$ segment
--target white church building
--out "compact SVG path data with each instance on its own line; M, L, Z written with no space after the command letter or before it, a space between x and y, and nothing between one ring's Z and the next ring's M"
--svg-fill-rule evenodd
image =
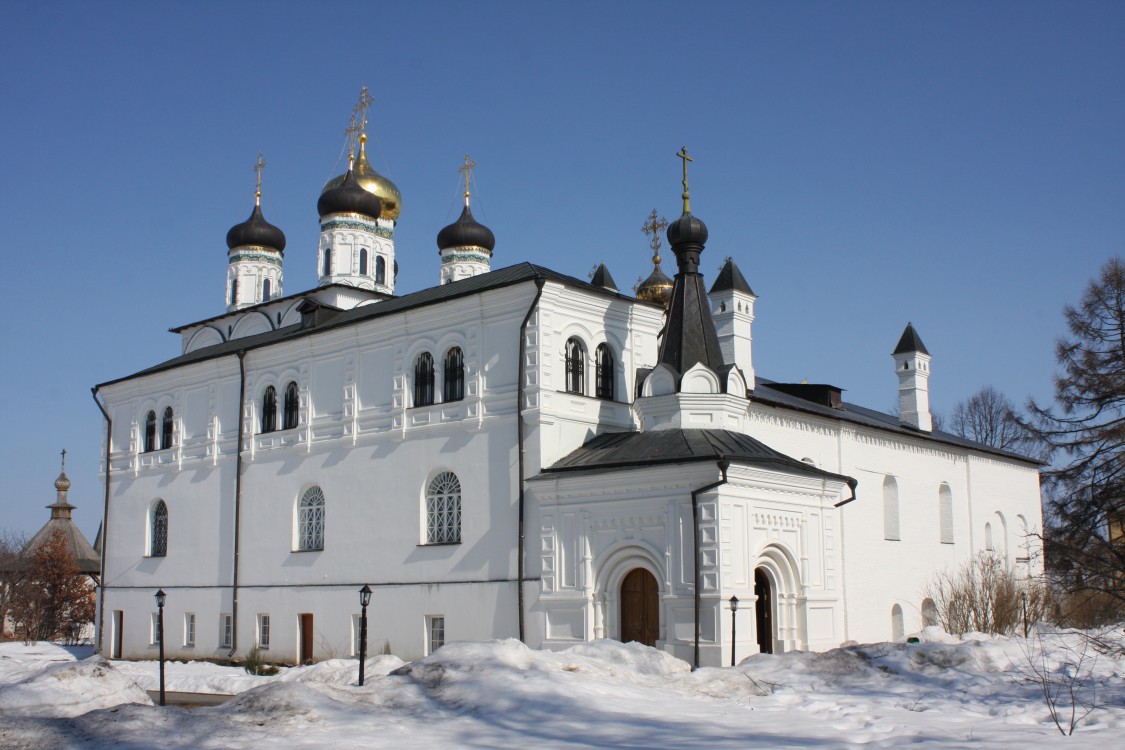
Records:
M293 294L283 293L284 234L262 214L260 182L252 215L229 231L224 313L174 329L183 339L180 356L94 388L106 424L102 476L105 485L98 646L107 657L154 658L157 590L166 591L165 644L169 658L241 658L256 647L271 661L292 663L358 653L360 588L370 585L369 653L386 648L409 660L450 641L518 637L533 647L562 648L597 637L645 642L698 665L718 665L759 652L832 648L844 641L900 639L931 617L923 588L933 575L987 549L1030 572L1026 532L1041 525L1037 463L933 429L928 399L931 357L909 324L888 363L898 376L899 416L847 404L833 385L773 382L758 376L752 348L755 295L732 259L708 288L698 268L707 228L690 210L685 152L683 214L666 228L677 269L673 280L656 268L634 297L617 289L604 264L589 282L526 262L492 270L495 235L471 214L467 179L462 216L439 233L440 284L406 294L395 288L395 230L403 203L396 186L370 167L361 133L347 172L326 184L318 203L321 231L315 257L319 286ZM651 224L653 250L661 249L655 212Z

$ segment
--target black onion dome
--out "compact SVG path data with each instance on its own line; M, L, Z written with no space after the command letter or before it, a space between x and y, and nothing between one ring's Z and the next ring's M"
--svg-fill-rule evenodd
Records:
M283 253L286 243L286 239L282 230L266 221L259 205L255 205L250 217L245 221L234 226L228 231L226 241L229 249L251 245L261 246L274 249Z
M699 219L695 217L690 213L685 211L677 220L669 225L667 229L667 237L671 246L684 245L704 245L708 238L708 231L706 225Z
M495 246L495 238L493 232L487 227L477 222L472 215L470 208L466 205L457 221L443 228L437 236L437 243L439 251L458 247L480 247L485 249L491 254Z
M363 188L356 179L353 171L349 170L341 184L323 192L319 198L317 204L318 214L323 217L335 213L349 213L360 214L375 219L379 217L382 211L382 202L377 196Z

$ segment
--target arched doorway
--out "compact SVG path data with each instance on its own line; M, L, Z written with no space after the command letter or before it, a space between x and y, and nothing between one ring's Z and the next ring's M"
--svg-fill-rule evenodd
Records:
M657 580L649 571L643 568L635 568L626 575L621 585L620 609L621 637L622 642L636 641L648 646L654 646L659 636L659 601Z
M754 590L757 598L755 611L757 639L760 653L772 654L774 650L774 613L773 590L769 578L762 569L757 568L754 575Z

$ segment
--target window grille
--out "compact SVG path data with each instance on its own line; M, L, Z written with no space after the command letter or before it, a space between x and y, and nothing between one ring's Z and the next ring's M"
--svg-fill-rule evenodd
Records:
M167 553L168 529L168 511L164 500L159 500L153 510L151 521L151 538L150 557L164 557Z
M156 416L154 411L149 411L146 417L144 432L144 444L143 448L144 452L153 452L156 448Z
M432 355L428 352L423 352L418 355L415 364L414 399L414 406L427 406L434 404L434 365Z
M566 342L565 351L566 391L572 393L585 394L584 378L585 364L585 350L580 340L576 338L571 338Z
M161 430L161 449L166 449L172 447L173 427L174 426L173 411L171 407L166 407L163 414Z
M297 427L299 416L299 408L300 402L298 388L296 382L290 382L286 388L284 400L284 418L283 429L293 429Z
M325 497L320 487L314 485L304 493L299 503L298 510L298 550L322 550L324 545Z
M444 402L458 401L464 399L464 366L462 350L458 347L452 347L446 354L444 362L443 397Z
M596 394L599 399L614 400L615 361L613 353L608 344L602 343L596 349Z
M185 613L184 628L184 645L190 647L195 645L195 613Z
M435 477L429 484L426 497L427 543L438 544L461 543L461 485L456 475L450 472L443 472Z
M222 647L231 647L233 639L233 623L231 614L225 613L221 615L221 629L220 638Z
M267 387L263 395L262 403L261 426L261 433L267 433L272 432L276 430L277 404L276 389L272 385Z

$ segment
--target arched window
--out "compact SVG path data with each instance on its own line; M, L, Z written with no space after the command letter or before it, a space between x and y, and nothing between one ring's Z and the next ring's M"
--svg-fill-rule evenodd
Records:
M368 252L366 248L361 248L359 255L359 275L367 275L368 271Z
M984 548L988 551L994 551L994 547L992 527L991 522L986 522L984 529Z
M324 546L325 504L325 496L319 486L313 486L304 492L298 504L297 513L297 549L302 551L309 550L322 550Z
M168 529L168 511L164 500L159 500L153 508L150 521L150 546L149 555L153 557L164 557L167 553Z
M461 543L461 486L456 475L450 472L442 472L431 481L427 489L426 498L426 542L432 544L444 544Z
M271 297L271 283L268 278L263 280L262 293L262 297L263 301L268 301Z
M172 447L173 430L174 422L172 408L169 406L164 410L162 419L161 432L161 438L160 449L166 449Z
M950 488L947 483L942 483L939 488L939 539L942 544L954 544L953 518L953 503L952 494Z
M386 264L384 258L378 255L375 262L375 279L376 283L383 284L385 283L386 269Z
M266 388L263 395L262 402L261 425L261 432L266 433L273 432L276 428L277 404L276 389L271 385Z
M330 247L326 247L324 251L322 276L327 276L331 275L331 261L332 251Z
M573 337L567 340L565 348L566 392L581 394L585 393L584 381L585 367L585 349L580 339Z
M462 350L458 347L452 347L446 353L444 360L443 401L448 402L458 401L464 399L464 366Z
M601 343L596 350L596 396L602 399L613 400L614 396L615 363L614 355L607 343Z
M238 290L238 281L237 277L231 280L230 295L230 304L237 304Z
M287 430L296 428L298 424L299 406L299 396L297 384L292 381L286 386L284 401L283 429Z
M935 604L931 598L927 598L923 600L921 607L921 615L923 628L939 624L939 616L937 608Z
M414 392L414 406L427 406L434 404L434 364L432 356L429 352L423 352L418 355L415 363Z
M891 613L892 641L900 641L904 638L905 634L904 622L902 609L900 605L896 603L892 607Z
M900 540L899 507L898 487L895 478L889 475L884 478L883 489L884 535L885 540Z
M149 411L146 417L144 432L143 449L144 452L150 452L156 450L156 416L154 411Z

